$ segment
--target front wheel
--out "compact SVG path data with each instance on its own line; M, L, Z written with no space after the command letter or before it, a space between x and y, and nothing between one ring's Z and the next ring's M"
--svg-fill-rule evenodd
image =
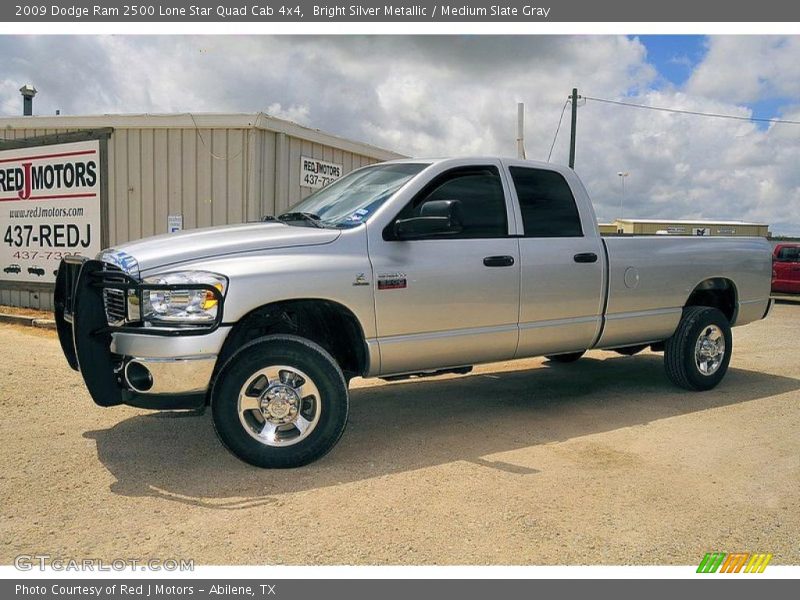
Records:
M673 383L688 390L701 391L712 389L723 379L731 359L732 339L730 324L724 314L716 308L693 306L684 309L682 318L674 334L665 344L664 362L667 375Z
M287 468L305 465L321 457L331 450L343 433L347 420L349 401L347 387L342 371L329 353L316 344L300 337L288 335L272 335L257 339L243 346L223 366L212 388L211 403L214 426L221 441L237 457L254 466L265 468Z

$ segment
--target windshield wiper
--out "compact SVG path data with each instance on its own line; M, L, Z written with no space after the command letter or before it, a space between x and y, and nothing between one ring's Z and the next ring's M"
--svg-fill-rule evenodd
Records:
M312 213L304 212L288 212L280 215L278 219L282 221L301 221L306 222L317 228L325 228L321 223L321 219L319 216Z

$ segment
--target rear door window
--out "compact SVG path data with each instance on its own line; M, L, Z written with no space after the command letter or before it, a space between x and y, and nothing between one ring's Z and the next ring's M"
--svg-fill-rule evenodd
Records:
M562 175L554 171L513 166L509 169L519 201L523 222L525 237L582 237L583 233L580 218L575 200L568 184Z

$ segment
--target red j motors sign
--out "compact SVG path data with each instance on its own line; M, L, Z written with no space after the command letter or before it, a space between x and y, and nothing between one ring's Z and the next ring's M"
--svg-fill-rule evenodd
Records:
M96 140L81 142L39 146L0 151L0 254L0 280L16 282L54 282L59 262L65 255L76 254L94 256L100 249L100 143Z

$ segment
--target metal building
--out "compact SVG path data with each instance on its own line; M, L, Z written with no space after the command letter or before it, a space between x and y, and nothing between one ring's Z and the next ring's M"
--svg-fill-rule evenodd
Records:
M45 152L44 147L97 140L99 160L99 247L107 247L139 238L175 230L259 220L262 216L279 213L310 194L313 190L354 169L371 163L402 157L394 152L325 133L262 114L197 114L0 117L0 201L9 199L8 207L26 194L22 184L24 161L30 158L46 161L52 156L87 152ZM53 259L42 265L26 266L24 245L19 245L0 266L0 304L47 309L52 308ZM6 247L16 242L8 210L0 210L0 235L6 234ZM1 186L15 181L13 167L3 174L3 166L16 163L17 187ZM59 198L77 194L53 194L39 198ZM27 151L26 158L14 158Z
M618 232L617 225L614 223L598 223L598 226L600 234L603 235L617 234Z
M728 220L684 220L642 219L633 218L629 219L617 219L611 224L606 223L600 225L601 234L623 234L654 235L658 234L665 235L746 236L769 237L769 225L763 223Z

